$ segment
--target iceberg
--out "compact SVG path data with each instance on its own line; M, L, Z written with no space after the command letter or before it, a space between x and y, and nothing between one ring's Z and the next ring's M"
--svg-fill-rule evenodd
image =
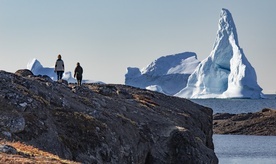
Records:
M230 12L226 9L222 9L220 15L217 34L213 48L209 56L199 64L195 70L188 79L187 86L175 95L176 96L186 98L248 98L257 99L263 97L262 88L258 85L256 73L254 69L247 59L243 51L240 47L238 41L238 37L236 27L234 21ZM183 82L184 84L187 82Z
M27 65L27 69L28 69L35 75L46 75L50 77L51 79L56 81L57 80L57 76L55 72L54 71L54 66L50 67L43 67L41 63L35 58L31 60L30 60Z
M134 67L128 67L125 76L125 84L128 85L144 89L147 89L160 92L169 95L173 95L177 93L186 86L186 81L187 83L188 78L195 69L200 62L199 62L195 53L191 52L184 52L182 53L164 56L159 58L153 62L149 64L146 68L141 69Z

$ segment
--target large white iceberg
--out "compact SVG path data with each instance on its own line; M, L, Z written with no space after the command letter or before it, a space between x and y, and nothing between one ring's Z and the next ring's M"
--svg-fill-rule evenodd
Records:
M218 29L216 39L214 44L213 49L208 57L200 63L196 69L191 75L188 80L186 87L174 96L189 98L261 98L263 94L262 93L262 88L258 85L257 81L257 77L254 69L248 61L239 45L238 41L238 37L236 29L231 13L226 9L222 9L219 20Z
M129 67L127 68L127 72L125 75L125 84L128 85L141 88L157 91L169 95L174 95L186 86L187 79L190 75L195 69L199 63L197 59L197 55L191 51L182 53L171 55L161 57L150 64L145 68L142 69Z

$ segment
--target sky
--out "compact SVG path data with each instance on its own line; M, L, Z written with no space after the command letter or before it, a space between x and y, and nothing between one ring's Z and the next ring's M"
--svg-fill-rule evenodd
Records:
M276 93L276 75L275 71L276 63L276 14L275 10L276 0L270 0L196 0L192 1L188 0L141 0L137 1L125 0L23 0L0 0L0 69L9 72L27 68L28 62L35 58L39 60L44 67L53 67L58 54L61 54L65 64L65 71L73 71L78 61L85 71L82 78L116 84L124 84L125 76L127 67L135 67L142 68L162 56L189 51L197 54L199 61L207 58L212 50L218 28L219 15L222 8L228 9L232 14L237 29L239 44L248 60L255 69L258 83L263 89L263 93Z

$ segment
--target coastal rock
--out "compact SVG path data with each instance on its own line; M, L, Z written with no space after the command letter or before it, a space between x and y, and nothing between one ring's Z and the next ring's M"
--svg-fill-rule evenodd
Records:
M17 150L13 147L9 145L0 145L0 152L3 153L12 154L16 154L17 152Z
M213 116L213 129L215 134L230 134L251 135L259 135L272 136L276 136L276 110L266 108L258 112L252 113L233 114L225 113L218 113Z
M33 74L30 70L26 69L19 69L21 70L17 70L15 73L15 74L20 75L25 77L28 76L32 76Z
M0 138L3 140L20 142L37 148L44 151L57 155L61 158L83 163L108 163L112 164L123 163L129 163L142 164L149 163L153 164L180 163L200 163L217 164L218 160L214 152L214 146L212 140L212 110L182 98L174 97L151 91L123 85L91 84L86 84L79 86L54 81L46 77L38 76L23 76L2 71L0 71L0 130L6 133L0 133ZM11 122L15 123L10 126Z

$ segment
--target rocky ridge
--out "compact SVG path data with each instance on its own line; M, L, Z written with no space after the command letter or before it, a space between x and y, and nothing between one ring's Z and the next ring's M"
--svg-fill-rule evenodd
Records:
M276 136L276 110L268 109L266 108L258 112L252 113L231 114L229 113L218 113L214 115L213 119L213 127L214 133L219 134L229 134L250 135L257 135L272 136Z
M57 155L61 158L83 163L128 163L143 164L156 163L160 164L164 163L219 163L214 151L214 146L212 140L212 109L201 106L185 99L169 96L159 93L122 85L104 84L88 84L78 87L73 84L67 84L66 81L58 82L52 81L48 76L34 76L29 70L19 70L15 74L2 71L0 71L1 84L0 97L0 135L1 141L15 141L23 143L53 154Z

